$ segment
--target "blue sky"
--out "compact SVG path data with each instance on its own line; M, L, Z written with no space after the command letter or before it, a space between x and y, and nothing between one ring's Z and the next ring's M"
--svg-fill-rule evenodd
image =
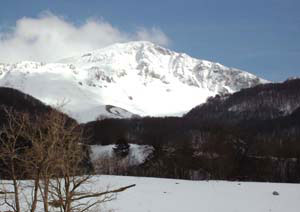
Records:
M123 33L135 34L138 29L159 29L169 38L168 48L185 53L198 58L219 62L225 65L242 69L273 81L280 81L292 76L300 76L300 0L196 0L154 0L150 1L142 0L36 0L0 0L0 30L3 34L16 25L16 21L25 17L38 18L42 12L48 11L57 16L63 16L65 21L80 25L90 18L99 19L104 21Z

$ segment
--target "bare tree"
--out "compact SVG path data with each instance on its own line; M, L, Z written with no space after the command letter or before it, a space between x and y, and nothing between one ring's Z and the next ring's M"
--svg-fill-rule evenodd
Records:
M16 212L21 212L20 195L20 177L25 176L32 181L31 190L31 197L27 202L29 212L35 212L38 207L38 202L42 201L44 212L51 211L51 207L58 208L63 212L82 212L87 211L97 205L115 199L115 194L135 185L133 185L113 190L98 191L90 189L91 176L84 172L83 163L86 158L88 153L84 148L82 132L75 121L56 111L52 110L46 113L33 116L25 113L17 113L12 110L5 109L8 122L2 127L0 137L1 144L0 149L0 159L6 168L7 177L12 180L14 187L13 186L14 202L5 201L6 205ZM22 170L21 174L15 170L17 166L22 167L18 170ZM4 194L6 198L7 190Z
M92 181L91 176L83 172L82 165L83 161L88 153L88 151L84 151L82 132L76 128L76 126L69 124L63 119L57 120L61 123L57 126L66 126L62 128L55 130L60 132L58 138L63 141L56 144L57 148L55 152L58 154L57 158L56 169L57 169L55 173L60 173L54 176L50 182L50 188L49 192L51 196L51 206L59 208L62 212L70 212L75 211L82 212L87 211L93 207L102 203L113 200L117 192L120 192L126 189L121 189L112 190L106 189L106 191L102 192L97 191L89 186Z
M13 187L13 192L3 191L4 195L5 204L10 207L13 211L18 212L21 210L20 205L20 185L19 178L24 174L20 167L21 161L23 161L22 155L21 153L25 151L26 147L22 141L23 132L28 118L25 114L17 113L11 109L3 108L5 113L5 118L7 119L7 123L1 128L0 133L0 159L2 167L2 174L9 179L11 179ZM14 197L14 201L10 202L7 197L7 193L13 193Z

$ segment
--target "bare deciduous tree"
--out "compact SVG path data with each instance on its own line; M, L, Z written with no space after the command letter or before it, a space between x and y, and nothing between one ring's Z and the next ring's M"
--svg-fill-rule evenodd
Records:
M9 201L6 196L9 191L3 191L5 196L4 197L5 204L9 206L13 211L20 212L20 185L19 178L23 176L23 171L20 172L20 164L23 160L21 152L24 152L26 148L22 142L22 138L26 123L28 118L25 114L17 113L10 109L4 108L5 115L8 122L1 128L0 133L0 159L2 167L2 174L9 179L11 179L13 187L14 201L12 202Z
M7 177L12 180L13 186L14 202L5 201L6 205L16 212L21 212L20 193L20 179L24 177L31 179L32 185L30 186L31 192L31 198L27 201L29 211L35 212L38 207L38 202L41 201L45 212L51 211L51 208L58 208L63 212L82 212L87 211L93 207L107 201L115 199L115 194L135 185L133 185L113 190L108 189L103 192L96 191L89 188L91 176L84 172L83 163L88 152L84 149L82 133L77 123L64 115L53 110L46 113L32 116L26 113L17 113L10 109L5 109L7 119L7 123L2 127L0 137L0 160L6 169ZM16 167L23 171L18 172ZM5 198L8 192L5 191Z

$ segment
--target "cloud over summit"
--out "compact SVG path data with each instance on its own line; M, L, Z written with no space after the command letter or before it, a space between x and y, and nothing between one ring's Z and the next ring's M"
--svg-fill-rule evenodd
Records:
M109 23L101 19L88 19L82 24L78 26L73 23L51 13L47 12L48 13L43 13L37 18L31 18L25 17L18 20L15 27L9 32L0 32L0 62L15 62L23 60L43 61L50 62L82 52L104 47L117 42L123 42L135 40L146 40L165 46L169 44L170 40L163 31L154 27L149 29L145 28L139 28L133 33L128 33L120 30Z

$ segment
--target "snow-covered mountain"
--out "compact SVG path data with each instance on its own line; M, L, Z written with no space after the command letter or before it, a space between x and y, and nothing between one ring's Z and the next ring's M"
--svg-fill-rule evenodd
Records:
M0 64L0 86L13 87L31 95L48 104L57 104L66 103L63 110L80 122L86 122L105 117L128 118L134 115L151 116L182 115L195 106L205 102L208 97L218 94L235 92L243 88L254 86L267 81L240 70L226 67L220 64L193 58L183 53L177 53L149 42L142 41L116 44L108 47L61 60L56 63L45 63L24 61L16 64Z

